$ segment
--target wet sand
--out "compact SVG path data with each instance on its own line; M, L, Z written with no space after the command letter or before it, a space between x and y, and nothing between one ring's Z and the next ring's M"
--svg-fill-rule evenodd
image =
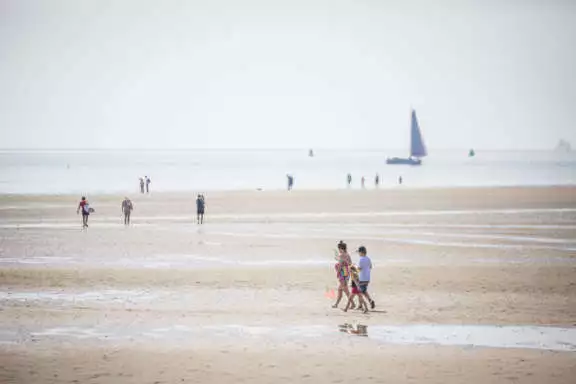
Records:
M576 372L576 188L566 187L506 188L307 192L207 192L207 223L201 227L194 223L194 197L181 194L134 195L133 225L126 229L121 223L120 206L123 196L87 196L95 211L87 231L81 231L75 196L0 196L0 381L18 383L260 382L296 381L337 382L486 382L571 383ZM352 247L366 245L375 267L370 290L376 301L376 310L366 314L333 310L325 292L336 287L331 257L337 241L342 239ZM368 338L339 332L338 325L348 322L368 325Z

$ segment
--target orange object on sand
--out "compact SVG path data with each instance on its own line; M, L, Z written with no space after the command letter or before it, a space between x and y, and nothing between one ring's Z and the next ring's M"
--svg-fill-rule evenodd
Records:
M325 297L330 299L334 299L336 296L335 291L334 289L330 289L325 292Z

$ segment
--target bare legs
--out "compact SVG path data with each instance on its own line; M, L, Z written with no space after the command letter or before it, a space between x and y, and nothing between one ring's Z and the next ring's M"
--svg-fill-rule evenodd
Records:
M375 303L373 299L370 296L367 290L369 282L360 282L360 288L361 294L358 296L362 297L362 296L366 298L372 309L376 308L375 307Z
M336 302L333 306L333 308L337 308L342 298L342 294L345 293L346 297L350 300L350 293L348 288L347 281L340 281L338 288L338 293Z
M367 305L362 296L362 294L353 294L349 296L349 298L348 303L343 311L347 313L348 309L352 309L354 308L354 304L353 299L357 296L359 301L359 305L358 308L363 310L364 313L368 312L368 308Z

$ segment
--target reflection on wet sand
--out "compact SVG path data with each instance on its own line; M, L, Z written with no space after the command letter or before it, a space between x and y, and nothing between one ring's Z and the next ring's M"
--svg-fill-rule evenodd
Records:
M339 324L339 328L340 332L344 332L352 335L361 336L368 336L367 327L368 329L367 325L361 325L356 322L351 324L347 323L340 325Z

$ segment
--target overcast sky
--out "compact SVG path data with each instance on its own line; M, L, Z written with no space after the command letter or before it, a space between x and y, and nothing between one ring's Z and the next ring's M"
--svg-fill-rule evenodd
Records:
M480 1L293 0L113 1L66 1L0 0L0 148L408 148L410 107L416 108L426 143L431 148L553 148L561 137L576 143L576 0Z

